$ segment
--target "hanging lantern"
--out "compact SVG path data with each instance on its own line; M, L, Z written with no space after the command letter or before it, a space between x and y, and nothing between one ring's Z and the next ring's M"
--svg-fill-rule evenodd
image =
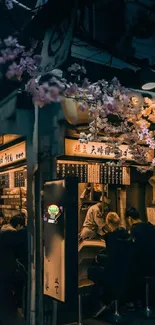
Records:
M88 111L89 113L88 104L84 104L74 100L74 99L71 98L67 98L63 97L62 102L62 108L66 119L70 124L75 125L80 124L84 124L88 123L89 116Z

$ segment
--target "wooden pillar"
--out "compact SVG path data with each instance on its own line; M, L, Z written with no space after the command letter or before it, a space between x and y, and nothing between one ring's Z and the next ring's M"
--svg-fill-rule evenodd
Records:
M121 226L126 228L125 216L126 208L126 188L118 188L117 191L117 208L118 206L117 210L119 211L117 211L120 217L121 221Z

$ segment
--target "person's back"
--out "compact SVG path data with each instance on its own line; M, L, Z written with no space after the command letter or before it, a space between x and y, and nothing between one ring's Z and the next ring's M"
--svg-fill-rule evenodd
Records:
M150 223L146 223L142 222L136 224L132 226L131 231L131 237L133 238L134 244L134 249L136 254L137 260L138 265L139 263L139 269L143 267L143 271L154 267L155 265L155 259L154 255L155 249L155 227Z
M16 314L16 304L13 295L13 279L16 269L16 231L8 230L6 231L0 231L0 320L2 320L2 324L9 324L13 323L13 320ZM12 322L10 322L11 320L12 318Z
M6 230L8 231L0 231L0 259L1 263L0 264L0 282L3 282L7 277L8 281L10 277L11 279L12 273L15 269L16 265L16 249L17 245L16 236L16 232L15 232L11 230Z
M116 282L120 283L124 286L128 280L130 273L132 263L131 256L131 241L127 231L123 228L120 227L120 220L119 216L115 213L111 212L107 215L106 222L108 224L111 229L111 231L106 234L105 237L106 246L108 257L108 261L105 270L105 276L108 287L109 286L112 288L113 285L116 286Z
M104 274L105 280L105 290L107 294L114 298L112 299L127 297L129 290L131 282L132 267L133 263L132 254L132 242L129 237L125 229L120 229L106 235L107 237L106 239L108 256L107 265L106 265Z
M147 222L142 222L138 211L134 208L132 207L127 210L126 215L127 220L128 224L130 227L130 232L133 243L133 254L135 257L135 269L138 273L143 274L147 273L147 272L151 271L151 268L154 268L155 262L154 254L155 246L155 228L151 223Z
M17 242L18 244L17 249L17 253L18 261L19 259L20 263L22 263L26 270L28 269L28 234L27 227L25 227L23 228L18 230L17 233Z
M108 255L112 255L111 254L115 255L115 250L120 243L123 243L123 241L127 241L131 239L130 238L127 231L123 228L118 228L120 229L117 229L112 232L107 233L104 238L105 238L106 246ZM121 245L122 249L123 249L123 244L122 247ZM117 256L116 257L117 259Z
M102 249L98 255L97 257L98 263L99 261L102 265L103 266L105 259L107 263L107 257L109 256L110 252L110 248L114 248L112 247L115 246L115 242L119 233L120 233L119 229L120 223L120 217L114 212L109 212L106 217L106 222L103 228L104 237L106 245L106 248Z

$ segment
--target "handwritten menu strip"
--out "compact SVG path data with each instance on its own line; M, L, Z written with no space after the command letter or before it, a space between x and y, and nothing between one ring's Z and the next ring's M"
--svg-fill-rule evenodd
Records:
M0 188L9 188L9 173L4 173L6 174L0 174Z
M128 167L124 168L123 169L122 176L123 180L123 184L128 185L130 185L130 168Z
M25 187L25 181L24 172L20 171L16 171L14 174L14 187Z
M57 163L57 177L59 178L63 178L68 176L71 177L78 177L80 183L84 183L87 182L88 176L88 165L86 164L75 164Z
M111 166L100 165L100 183L102 184L106 184L123 185L130 185L130 169L125 167Z
M93 183L99 183L100 179L100 170L99 165L91 164L93 165L88 165L88 182Z
M125 185L130 185L130 169L125 167L111 166L104 165L100 164L76 164L70 163L71 164L63 163L57 163L57 177L59 178L63 178L68 176L71 177L78 177L80 183L86 182L104 184Z

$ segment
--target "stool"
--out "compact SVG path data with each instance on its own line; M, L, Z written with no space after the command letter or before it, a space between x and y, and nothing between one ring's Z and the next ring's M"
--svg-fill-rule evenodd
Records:
M113 324L121 324L129 322L129 320L124 316L126 315L121 315L119 311L119 301L117 300L115 300L113 301L114 305L114 313L112 314L107 315L106 318L107 321Z
M118 300L115 300L114 303L114 313L111 318L111 321L114 323L122 323L126 322L126 320L123 315L120 314L119 309L119 305Z
M94 285L94 282L88 279L83 279L79 281L78 288L78 305L79 309L78 314L78 325L82 325L82 296L87 294L91 292Z
M144 277L145 283L145 308L143 312L143 316L147 318L148 319L155 318L155 314L153 312L150 308L149 301L149 282L151 278L151 276L146 276Z

